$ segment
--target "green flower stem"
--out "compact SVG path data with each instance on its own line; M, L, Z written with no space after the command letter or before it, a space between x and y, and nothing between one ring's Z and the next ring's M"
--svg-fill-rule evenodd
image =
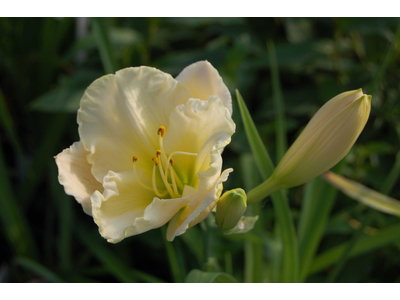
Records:
M248 204L251 204L256 203L261 201L273 193L279 190L280 189L270 178L264 182L248 192L247 195L247 200Z
M166 226L162 226L161 229L165 246L167 251L168 259L170 266L172 275L175 283L179 283L183 282L183 278L184 278L181 272L181 268L180 267L179 262L173 243L166 240Z
M275 213L277 218L283 245L283 273L282 278L284 282L299 282L299 254L298 243L292 215L285 192L282 190L271 194ZM260 172L264 180L270 177L274 170L274 166L257 130L249 112L238 90L236 90L237 98L246 134L253 154ZM262 192L256 187L256 192L249 191L248 196L248 202L249 200L249 195L251 196L250 201L256 202L262 196ZM265 193L261 199L266 198ZM254 197L250 194L256 193Z

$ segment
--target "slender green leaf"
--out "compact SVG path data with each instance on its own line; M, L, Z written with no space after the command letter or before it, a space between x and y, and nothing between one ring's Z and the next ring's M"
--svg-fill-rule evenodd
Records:
M376 235L364 237L360 238L356 243L350 252L349 257L354 257L361 254L371 251L400 240L400 222L380 230ZM342 244L325 251L316 257L312 263L309 270L309 275L321 271L330 266L341 258L343 254L348 246L349 242L347 242Z
M186 231L185 234L181 235L181 238L184 243L189 249L196 258L200 266L204 262L203 253L203 240L202 233L200 228L196 226L193 227L189 229L191 230Z
M300 264L301 262L300 280L303 282L306 278L309 267L314 257L324 233L328 219L337 195L337 189L331 186L318 176L306 185L303 197L302 207L298 230L299 238ZM339 172L340 172L344 165L344 161L341 161L334 169Z
M47 131L43 133L43 137L41 141L39 149L37 150L32 163L28 169L26 178L25 178L19 191L19 197L24 205L30 200L32 200L31 196L42 178L47 167L49 161L53 160L53 156L62 149L56 149L64 131L67 125L68 115L64 114L58 114L51 117Z
M369 93L372 94L376 91L378 86L384 77L384 76L389 65L397 59L400 48L398 45L398 41L400 41L400 25L399 25L396 32L392 42L388 50L387 51L385 56L376 75L375 74L374 79L370 85L371 86L371 90L373 90Z
M265 147L248 110L246 105L243 100L243 99L238 90L236 90L236 94L239 107L243 123L247 138L249 143L257 165L258 169L264 180L265 180L272 174L274 170L274 166L272 161Z
M297 282L299 279L299 259L298 244L292 215L285 192L282 190L274 193L271 196L274 208L280 229L283 245L283 282ZM236 90L237 98L244 126L248 140L260 172L265 181L272 173L274 169L274 166L257 130L249 112L238 90Z
M74 203L74 199L70 196L66 195L62 187L57 179L57 168L55 164L51 164L50 171L51 193L52 197L57 203L58 212L59 230L59 237L57 241L57 246L62 270L67 270L71 268L72 256L72 231L74 222L74 218L72 206Z
M237 283L237 281L235 278L228 274L220 272L206 272L199 270L195 269L191 271L190 271L185 281L187 283Z
M104 245L105 241L100 238L95 236L90 232L86 230L84 226L76 226L77 230L76 231L81 241L91 252L104 266L104 267L118 279L123 282L127 283L140 281L145 279L144 272L140 272L140 275L137 274L127 266L125 262L120 259L116 254L108 249ZM150 282L154 281L154 277L151 275L145 275L149 278L153 278Z
M30 102L29 107L33 110L47 112L71 112L75 113L79 108L80 102L85 90L93 81L102 76L102 72L91 70L79 70L72 76L66 77L62 76L56 88L39 96L39 97Z
M399 151L396 156L396 159L394 164L390 172L386 178L384 183L380 189L383 194L388 194L390 190L391 191L394 186L394 185L399 178L400 174L400 151Z
M29 258L23 257L16 257L14 260L15 263L20 266L39 275L44 279L49 282L56 283L61 283L65 281L62 279L56 274L55 273L39 263Z
M8 177L7 168L4 158L1 145L0 143L0 188L1 192L0 209L0 220L2 224L3 230L7 238L10 245L14 250L17 255L33 258L37 256L37 249L31 232L28 226L28 223L19 207L13 192L11 183Z
M3 94L1 88L0 90L0 120L1 124L4 128L5 131L15 150L21 155L22 155L22 148L15 130L13 121L9 110L7 106L6 101Z
M396 199L390 197L371 189L359 183L349 179L336 174L333 172L327 171L329 172L324 173L321 177L351 198L358 201L363 204L372 208L379 211L390 214L400 217L400 201Z
M164 226L160 228L162 229L161 230L163 237L164 242L167 252L168 259L173 277L175 282L178 283L183 282L183 277L181 267L175 250L173 242L170 242L166 240L166 227Z
M106 26L104 18L92 18L93 31L95 35L103 66L105 73L109 74L114 73L119 69L114 55L112 44L111 44L107 26Z
M370 189L356 182L342 178L338 175L331 172L327 173L323 175L323 178L349 196L375 209L396 215L396 216L400 216L399 211L399 201ZM327 282L334 282L339 275L345 264L349 258L352 250L361 236L365 228L375 216L376 212L375 210L370 210L366 218L362 223L361 227L354 233L352 237L335 267L327 279ZM398 166L395 164L385 181L380 192L389 193L392 186L393 176L397 171Z

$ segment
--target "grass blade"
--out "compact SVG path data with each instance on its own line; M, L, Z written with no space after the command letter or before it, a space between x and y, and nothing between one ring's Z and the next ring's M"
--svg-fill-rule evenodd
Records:
M280 229L283 245L283 273L282 277L284 282L297 282L299 279L299 259L298 244L292 215L285 192L282 190L272 194L271 196L273 203L274 209ZM257 130L249 112L239 92L236 90L237 98L246 134L256 162L263 179L266 180L272 173L274 169L274 166Z
M351 250L349 254L349 258L371 251L400 240L400 222L380 230L376 235L364 237L360 238L355 244ZM342 244L325 251L316 257L310 267L308 275L321 271L330 266L341 258L349 244L348 242Z
M100 237L97 238L91 233L86 230L83 225L81 226L77 226L78 230L76 230L77 234L81 241L91 252L104 266L109 272L122 282L130 283L133 282L137 282L137 277L132 274L131 270L127 267L125 263L118 258L114 253L107 249L104 245L100 240Z
M331 186L318 176L306 185L303 197L302 207L299 224L298 232L300 247L299 245L301 271L300 272L300 277L301 283L305 281L309 267L314 257L324 233L328 219L338 192L335 188ZM334 169L339 173L344 165L344 161L341 161Z
M249 283L256 283L263 282L263 271L264 267L263 248L262 243L251 240L246 240L244 247L245 268L244 273L244 282ZM256 168L253 156L248 153L240 156L241 172L248 175L243 178L244 189L249 190L259 183L260 177L258 173L252 171ZM252 216L260 215L260 203L257 203L248 205L246 214ZM261 233L260 223L258 221L252 231L254 233Z
M2 151L1 144L0 145L0 188L2 195L0 203L0 221L2 224L4 232L12 248L17 255L32 258L37 257L37 249L31 232L28 226L28 224L24 216L19 207L13 192L11 183L8 177L7 170Z
M328 171L322 175L321 174L322 178L351 198L358 201L363 204L369 207L382 212L400 217L400 201L396 199L390 197L371 189L359 183L354 181L338 175L332 172ZM385 186L389 186L386 183Z
M182 272L179 262L174 246L173 242L170 242L166 240L166 226L161 227L163 238L167 252L169 264L170 264L171 272L175 283L179 283L183 282L184 275L183 277Z
M258 169L264 180L265 180L273 173L274 167L273 163L265 147L259 134L243 99L238 90L236 90L236 94L239 107L243 123L247 138L249 143L257 165Z
M61 150L56 148L63 135L64 130L67 128L69 114L58 114L53 116L49 124L48 130L43 134L43 138L40 144L40 148L36 152L33 162L27 171L27 175L19 191L19 197L25 206L29 201L31 196L42 178L50 160L53 160L53 156Z
M399 216L399 205L397 200L383 195L391 192L390 191L394 181L398 178L398 166L395 164L392 168L381 189L382 194L372 190L355 182L350 181L351 188L354 188L362 190L362 195L351 193L352 198L359 200L364 197L364 203L376 209L384 211ZM326 282L334 282L339 275L350 255L352 250L361 236L365 228L375 216L376 212L375 210L370 210L366 219L362 223L361 227L353 235L334 269L328 278ZM332 181L332 174L339 178L333 173L329 173L324 175L324 179L336 186L338 185ZM397 177L392 175L397 173ZM327 177L330 174L331 178ZM366 200L366 202L365 198L370 198Z
M190 272L189 273L187 277L185 282L188 283L237 283L237 281L235 278L228 274L220 272L206 272L199 270L195 269Z
M108 31L104 18L92 18L92 24L94 33L98 46L104 70L106 74L115 73L119 69L116 61L114 55L113 50Z
M49 282L54 283L61 283L65 281L62 279L56 274L44 266L37 262L31 259L24 257L16 257L14 260L15 263L20 266L39 275Z
M396 159L394 164L390 172L381 188L382 193L384 194L388 194L392 189L394 185L399 178L400 174L400 151L399 151L396 156Z
M72 206L74 203L74 199L70 196L66 195L62 187L59 183L57 179L57 168L55 163L51 165L50 174L51 193L52 197L57 203L58 212L59 230L59 237L57 243L59 256L61 267L64 271L71 268L72 256L72 230L74 222L74 218Z
M2 126L3 126L6 133L14 148L19 155L22 155L22 148L15 131L14 124L12 119L3 94L0 88L0 122L2 122Z

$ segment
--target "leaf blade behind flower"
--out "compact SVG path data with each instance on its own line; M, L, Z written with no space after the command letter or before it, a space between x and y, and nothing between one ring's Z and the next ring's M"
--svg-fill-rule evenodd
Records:
M235 278L230 275L226 273L220 272L205 272L197 269L193 269L195 270L190 271L186 278L185 282L188 283L238 283L238 282Z
M284 191L280 190L272 194L271 197L273 202L274 210L278 220L283 244L283 282L298 282L299 278L299 258L298 243L292 216L287 197ZM257 130L250 114L238 90L236 90L237 99L247 137L252 151L260 172L264 180L267 180L269 176L273 173L274 167L273 163L267 151Z

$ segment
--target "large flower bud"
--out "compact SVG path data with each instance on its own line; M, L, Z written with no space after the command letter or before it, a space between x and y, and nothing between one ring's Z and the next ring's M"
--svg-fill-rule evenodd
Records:
M248 196L251 202L256 202L261 200L275 191L300 185L305 183L336 165L349 151L364 128L370 114L371 102L371 96L363 94L362 89L350 91L338 95L323 105L310 121L303 131L286 153L269 179L251 192Z
M217 207L215 217L216 223L222 231L226 231L230 230L235 227L240 220L246 210L247 206L247 199L245 191L242 189L239 188L225 192L217 202Z

